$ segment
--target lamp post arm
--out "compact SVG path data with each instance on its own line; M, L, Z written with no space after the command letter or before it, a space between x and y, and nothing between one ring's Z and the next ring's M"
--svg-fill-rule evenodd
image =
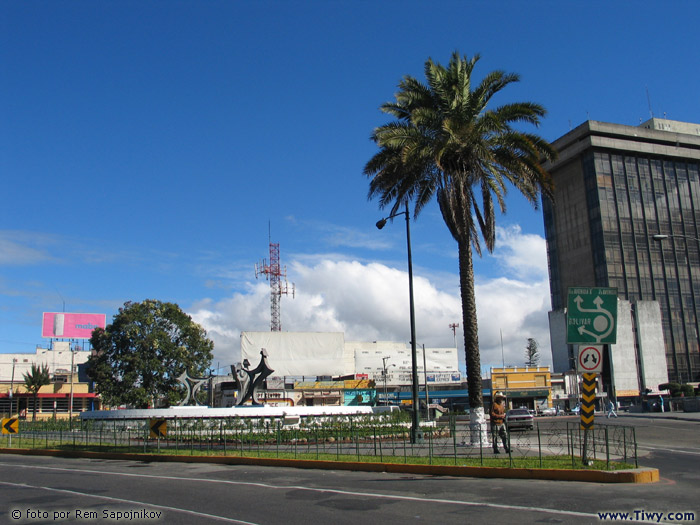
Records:
M700 244L700 238L691 236L687 236L682 234L656 234L652 236L653 240L657 241L661 241L673 238L682 238L688 240L694 240Z

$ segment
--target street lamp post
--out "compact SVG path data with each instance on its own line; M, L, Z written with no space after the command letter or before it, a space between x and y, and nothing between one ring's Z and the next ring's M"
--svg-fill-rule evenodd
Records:
M388 392L387 388L388 370L386 363L391 357L382 357L383 374L384 392L384 403L386 407L388 404ZM396 366L395 364L391 364L390 367Z
M74 370L74 358L75 354L73 348L70 349L71 355L70 383L69 415L69 427L72 432L73 425L73 418L74 384L74 376L73 378Z
M418 443L423 436L419 437L419 412L417 361L415 323L414 297L413 286L412 260L410 234L410 215L407 200L405 206L405 211L401 212L397 212L387 217L380 220L376 223L377 228L381 230L386 224L388 219L392 219L400 215L405 215L406 225L408 266L409 286L410 324L412 371L412 408L411 443Z

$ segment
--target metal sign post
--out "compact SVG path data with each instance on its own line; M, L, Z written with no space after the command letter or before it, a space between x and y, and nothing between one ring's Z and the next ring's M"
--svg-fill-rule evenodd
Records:
M584 440L582 458L583 465L590 465L591 463L588 457L588 443L589 433L594 429L594 416L597 381L597 373L583 373L582 401L580 411L580 427L584 432Z
M583 464L588 466L592 463L588 458L588 449L589 433L593 431L597 380L598 374L602 372L603 356L603 344L616 344L617 318L617 288L610 288L571 287L568 291L567 326L567 344L579 344L577 364L577 373L582 373L583 377L580 410L580 427L584 432L582 459Z
M157 449L160 453L160 437L165 438L167 435L167 420L162 418L151 418L149 422L150 437L157 439Z

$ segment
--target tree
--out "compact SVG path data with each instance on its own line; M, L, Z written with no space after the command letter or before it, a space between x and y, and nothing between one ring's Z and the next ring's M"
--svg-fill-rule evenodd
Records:
M168 405L179 401L184 397L177 378L187 371L192 378L204 374L212 358L213 342L206 337L206 332L175 304L146 299L142 303L126 302L114 317L113 322L104 329L99 328L94 331L90 341L95 352L88 361L88 375L96 384L96 389L106 404L113 406L124 404L140 408L145 408L157 402L164 402Z
M481 255L480 231L486 249L490 252L495 248L495 206L505 213L505 198L509 185L514 186L537 210L540 191L552 199L552 181L540 163L555 158L556 153L552 146L539 136L514 129L514 125L531 124L537 126L546 112L540 105L529 102L505 104L493 109L486 109L492 98L508 85L519 80L518 74L495 71L486 75L479 84L472 83L472 72L480 57L476 54L471 60L454 52L447 68L428 59L425 65L426 85L407 75L401 80L394 102L383 103L381 110L396 120L376 128L370 138L381 148L365 166L364 173L371 178L368 198L379 198L380 209L391 205L392 215L404 204L414 203L414 218L435 197L444 220L458 247L460 289L461 293L469 400L472 428L483 425L484 417L472 250Z
M38 393L43 386L51 384L49 369L47 364L42 364L40 367L33 363L29 372L23 374L24 382L27 389L33 396L33 421L36 420Z
M540 358L538 342L533 338L528 338L525 353L525 367L538 367Z

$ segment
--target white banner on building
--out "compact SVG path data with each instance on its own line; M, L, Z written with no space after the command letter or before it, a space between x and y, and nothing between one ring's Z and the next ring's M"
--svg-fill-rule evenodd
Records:
M327 333L315 332L241 332L241 359L248 359L251 368L256 367L260 360L261 349L266 349L268 356L268 364L274 371L274 376L341 376L355 373L352 353L347 353L345 347L344 334L332 332Z

